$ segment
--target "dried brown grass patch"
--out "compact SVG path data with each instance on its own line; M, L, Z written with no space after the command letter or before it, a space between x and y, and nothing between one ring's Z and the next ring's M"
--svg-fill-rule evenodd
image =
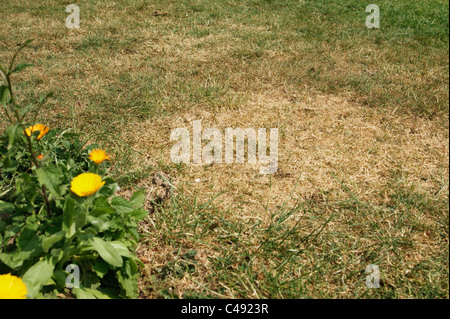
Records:
M272 222L273 214L284 205L291 207L297 203L313 201L324 208L318 216L313 214L308 226L303 231L305 236L312 229L318 229L333 212L326 209L328 202L350 199L354 196L360 201L369 203L381 213L364 216L366 222L357 227L353 211L338 211L327 226L327 232L317 238L303 262L302 269L293 269L285 280L299 278L305 273L313 276L331 269L339 269L309 287L311 294L319 296L345 296L358 290L361 270L370 260L372 254L383 256L384 284L394 289L399 277L408 279L413 268L439 254L442 249L440 240L431 230L436 224L436 219L425 212L414 211L416 223L421 223L425 229L419 232L414 224L397 227L399 219L405 218L400 211L387 209L393 191L391 184L397 175L402 188L408 188L413 185L436 200L445 198L449 193L436 188L436 181L448 175L448 131L442 123L408 115L396 114L395 110L384 112L359 105L351 101L351 97L313 94L299 97L288 97L285 92L272 91L249 96L247 104L238 109L224 107L218 112L196 108L164 118L155 118L135 124L137 133L127 132L126 137L133 147L149 155L145 160L145 165L156 166L163 164L170 166L170 148L174 143L169 138L172 128L187 127L192 135L192 120L202 120L202 129L213 127L223 130L228 127L241 128L279 127L279 171L272 176L259 175L258 165L242 164L186 165L180 173L172 169L172 183L186 194L205 202L221 192L226 192L215 201L216 208L229 211L227 218L249 225L259 222L266 226ZM205 259L198 262L199 270L195 277L170 278L169 282L175 294L180 296L187 291L208 291L212 287L222 287L226 297L236 298L236 291L227 287L221 282L210 283L207 278L214 277L209 261ZM148 240L154 248L141 247L139 251L149 263L147 271L154 272L155 263L163 265L173 260L173 246L160 243L154 229L148 232ZM318 258L333 246L340 247L346 241L351 249L341 252L339 258L318 263ZM256 259L252 265L255 274L265 280L262 270L272 272L273 260ZM179 247L205 250L207 256L214 258L218 250L187 240L178 243ZM255 249L260 245L251 232L243 232L240 239ZM379 224L380 230L376 236L369 235L373 224ZM303 215L294 215L286 224L293 225ZM393 251L403 256L400 261L392 255ZM256 291L248 297L261 298ZM140 186L151 183L148 179L140 182ZM338 179L343 182L351 193L345 190ZM396 241L405 242L394 249ZM152 286L147 283L142 283L142 288ZM150 292L147 297L158 297ZM328 233L341 234L333 237ZM247 282L249 292L252 284Z
M353 194L363 201L382 203L385 199L380 197L380 190L385 189L394 173L399 172L405 176L405 186L416 184L426 192L433 190L435 179L448 175L448 129L433 121L409 115L404 115L367 108L352 102L344 97L317 95L304 96L294 102L283 93L266 92L250 96L249 101L239 109L222 109L216 113L200 109L194 109L168 118L152 119L136 124L136 131L124 133L134 147L149 155L144 164L156 164L160 161L170 166L170 148L175 144L169 140L171 129L182 127L188 128L192 135L192 120L202 120L202 129L213 127L224 132L224 128L279 128L279 171L273 176L261 176L257 169L259 165L241 164L187 165L182 176L176 176L178 184L189 192L209 196L223 191L227 193L221 197L223 207L236 207L245 201L245 209L248 213L261 210L269 200L271 207L279 206L293 192L292 198L306 200L325 191L335 198L346 198L341 186L333 176L334 174L345 183Z

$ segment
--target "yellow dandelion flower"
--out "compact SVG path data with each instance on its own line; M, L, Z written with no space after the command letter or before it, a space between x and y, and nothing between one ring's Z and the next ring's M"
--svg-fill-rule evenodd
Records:
M97 192L105 183L99 175L92 173L82 173L74 178L71 183L71 191L81 197L85 197L93 194Z
M37 124L27 128L24 133L25 134L29 136L31 136L33 132L38 131L40 131L40 133L38 137L37 136L37 140L40 140L44 135L48 133L49 129L50 128L42 124Z
M25 284L22 279L17 277L10 274L0 275L0 299L26 299L27 292L27 288Z
M94 149L88 154L91 156L88 158L97 164L99 164L106 160L110 160L110 156L102 149L96 148L98 149Z

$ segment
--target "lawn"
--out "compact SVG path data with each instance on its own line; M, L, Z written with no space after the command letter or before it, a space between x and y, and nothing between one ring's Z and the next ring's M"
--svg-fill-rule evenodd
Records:
M145 189L149 215L140 226L141 241L136 250L143 264L139 284L140 298L449 298L449 3L443 0L393 1L377 0L380 11L380 28L366 28L366 2L355 0L216 0L83 0L0 0L0 63L6 63L20 44L31 38L35 47L21 52L20 61L35 64L14 78L24 106L41 94L52 90L55 94L37 120L53 128L67 128L105 146L113 159L110 174L117 180L125 197L138 189ZM171 159L171 130L185 127L192 133L194 120L200 120L204 128L279 128L278 171L273 175L260 175L258 163L175 164ZM73 2L79 6L81 20L79 29L66 28L66 6ZM366 266L377 265L380 271L380 288L366 288ZM1 118L0 130L8 124Z

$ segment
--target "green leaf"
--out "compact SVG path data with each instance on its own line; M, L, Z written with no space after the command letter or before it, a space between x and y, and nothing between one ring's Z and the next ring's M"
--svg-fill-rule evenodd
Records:
M0 104L3 104L1 105L6 106L8 100L9 94L9 90L7 86L5 85L1 85L0 88Z
M32 299L36 297L40 291L43 285L47 283L51 279L57 260L56 258L48 255L46 255L43 259L39 261L27 270L27 272L23 275L22 279L27 286L28 294L27 293L28 298Z
M13 172L18 170L19 163L15 160L10 157L12 156L8 154L8 155L4 157L4 159L2 163L3 165L2 172Z
M23 173L15 177L15 193L16 199L15 204L17 211L24 210L30 211L35 211L34 204L36 199L39 195L41 191L39 184L36 177L32 176L27 173Z
M68 273L60 269L55 269L53 275L54 280L55 278L56 283L60 289L64 288L66 284L66 280L68 275L69 275Z
M94 237L92 242L92 246L94 250L95 250L99 253L100 257L111 265L117 267L121 267L123 263L123 261L121 255L117 252L116 248L109 243L105 241L98 237Z
M103 278L107 273L109 269L110 265L102 260L98 260L94 263L93 267L93 271L94 270L98 277Z
M109 197L111 196L106 195L102 195L95 198L94 202L94 206L97 207L111 207L109 203Z
M89 227L79 232L77 237L82 241L87 243L87 245L81 247L80 249L83 251L87 251L91 250L91 246L89 244L92 240L92 239L97 232L96 230L90 227Z
M107 214L113 214L115 211L113 207L109 204L109 196L105 195L102 195L95 199L93 204L94 208L90 211L89 216L90 217L97 218Z
M109 295L102 292L98 290L88 288L84 288L85 290L93 295L98 299L112 299L112 296Z
M87 217L87 216L85 212L77 212L74 219L75 221L75 227L76 229L80 229L84 226L86 225Z
M125 199L121 197L116 197L118 196L114 197L113 197L111 201L111 206L120 214L126 214L131 212L135 209L134 208L130 202Z
M6 246L9 240L18 233L19 233L22 227L21 225L17 225L22 222L16 218L13 217L12 220L16 219L14 223L13 221L13 225L15 225L4 230L3 234L5 242L4 241L4 246Z
M35 66L32 64L24 63L20 63L16 65L14 69L10 71L10 74L15 73L21 72L22 71L26 68L28 67Z
M145 208L139 208L141 209L137 209L129 213L130 216L134 218L138 221L140 221L144 219L144 218L148 216L149 212L144 209Z
M19 140L21 136L23 133L19 126L11 126L7 128L5 132L8 137L8 150L10 150L17 140Z
M2 201L0 199L0 212L5 213L10 213L15 211L15 207L14 204L8 202Z
M109 196L107 195L101 195L95 199L93 204L94 208L92 210L89 215L96 217L98 217L105 214L111 214L115 212L115 211L112 207L109 202Z
M127 233L131 235L137 243L139 241L140 237L136 227L130 227L127 229Z
M88 216L87 221L93 226L97 233L98 232L102 232L114 226L115 224L115 222L106 220L104 218L100 217Z
M6 265L10 268L14 270L19 270L23 263L27 258L27 257L24 253L18 252L14 252L16 253L0 253L0 261Z
M119 272L117 270L117 278L122 288L125 293L126 297L133 299L136 299L138 296L138 288L137 275L136 277L137 271L137 265L133 260L129 259L125 259L124 264Z
M53 97L54 93L53 95L53 92L49 92L49 93L45 95L41 94L39 97L39 102L42 104L43 103L49 98Z
M26 252L29 258L37 256L41 253L42 250L39 237L36 235L37 229L37 225L31 225L24 228L21 232L17 239L17 244L21 252Z
M145 198L146 198L144 188L133 193L132 198L131 196L130 202L134 208L138 209L143 207L145 203Z
M29 260L32 256L33 255L33 251L16 251L13 253L0 253L0 261L2 262L10 268L14 270L20 270L20 269L23 265L25 261Z
M103 215L114 213L116 211L111 207L96 207L90 211L89 215L92 217L97 218Z
M75 294L78 300L79 299L97 299L95 295L93 294L85 288L84 287L80 287L78 288L73 288L72 290Z
M78 300L79 299L113 299L111 298L113 297L98 290L97 290L84 287L79 287L81 288L74 288L73 290Z
M114 248L119 255L124 257L133 258L135 258L134 257L129 250L122 242L118 241L113 241L109 243L114 247Z
M109 197L113 195L115 193L119 186L118 185L111 177L107 177L102 180L106 182L105 183L104 186L97 192L102 195L106 195Z
M28 105L20 109L19 112L20 116L22 117L34 106L31 104L29 105Z
M65 231L60 231L56 233L47 238L43 239L42 244L42 248L45 253L47 253L52 246L57 243L65 237Z
M65 194L67 186L61 186L61 177L63 175L60 169L54 166L48 166L48 167L36 169L36 173L38 178L38 180L41 186L44 185L49 190L51 194L55 195L57 198Z
M75 234L76 230L75 223L74 219L76 211L76 202L73 198L69 197L67 197L67 198L64 205L63 214L63 220L62 229L65 233L66 234L66 238L70 238Z

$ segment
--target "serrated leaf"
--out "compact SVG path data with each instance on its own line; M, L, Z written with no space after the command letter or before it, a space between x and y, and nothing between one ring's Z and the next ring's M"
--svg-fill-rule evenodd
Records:
M99 217L106 214L111 214L115 212L114 208L109 204L109 196L105 195L100 196L94 200L94 208L90 211L89 215L95 217Z
M145 197L145 192L144 188L133 193L132 198L131 196L130 202L135 209L138 209L143 207L144 206L146 195Z
M145 208L140 208L135 210L128 214L134 218L138 221L140 221L144 219L144 218L148 216L149 212L144 209Z
M134 208L130 202L125 199L121 197L116 197L118 196L114 197L113 197L111 201L111 206L120 214L126 214L131 212L135 209Z

